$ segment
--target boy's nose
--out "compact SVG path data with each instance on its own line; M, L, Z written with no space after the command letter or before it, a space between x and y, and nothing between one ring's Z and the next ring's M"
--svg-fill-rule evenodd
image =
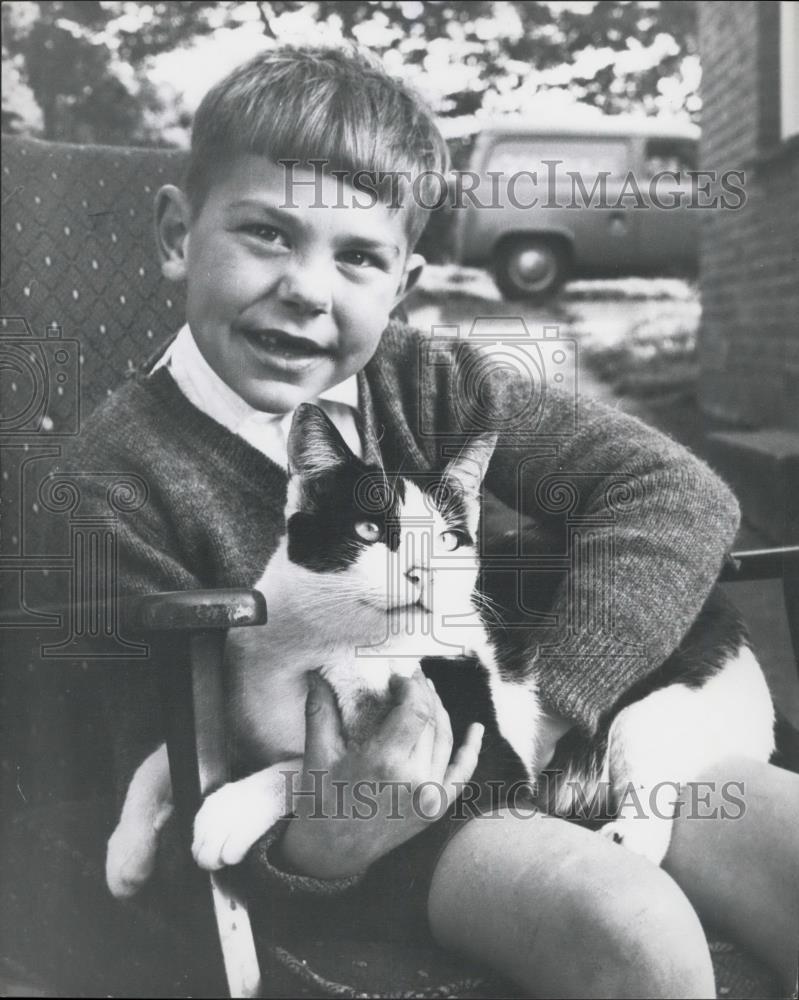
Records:
M318 314L329 312L331 308L331 295L329 281L322 267L298 262L286 269L279 283L278 291L281 301L305 313Z

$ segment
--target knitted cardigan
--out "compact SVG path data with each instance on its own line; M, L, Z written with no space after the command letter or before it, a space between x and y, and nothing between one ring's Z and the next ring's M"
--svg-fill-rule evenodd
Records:
M739 510L732 493L705 465L678 444L634 418L587 398L576 401L550 388L533 399L529 382L499 369L485 377L485 360L457 339L437 345L403 324L391 323L375 355L358 377L362 435L367 457L375 458L376 441L387 470L421 471L441 468L468 432L498 424L500 436L484 487L507 508L524 513L524 553L554 560L541 568L555 584L535 630L540 694L550 708L590 731L632 683L651 672L675 649L709 593L737 529ZM95 411L55 472L80 472L81 514L108 516L107 475L135 474L146 483L147 499L138 509L116 514L121 592L129 594L214 587L253 587L281 537L287 480L286 471L191 404L164 367L153 374L141 369ZM116 744L115 769L123 792L135 768L163 738L158 711L157 663L109 666L108 709ZM478 396L468 398L477 377ZM611 566L596 562L599 551Z

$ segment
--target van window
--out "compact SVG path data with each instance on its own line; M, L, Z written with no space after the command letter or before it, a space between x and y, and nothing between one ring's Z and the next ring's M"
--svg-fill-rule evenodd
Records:
M557 168L557 173L562 176L565 171L578 171L586 182L591 183L600 171L608 172L611 177L622 177L628 168L628 142L624 139L542 137L526 138L504 139L497 142L489 156L485 169L510 175L525 171L535 171L540 178L548 175L548 167L541 162L547 160L561 161Z
M664 138L653 138L646 141L644 160L644 171L646 177L652 177L661 172L668 171L680 173L696 169L696 144L693 140Z

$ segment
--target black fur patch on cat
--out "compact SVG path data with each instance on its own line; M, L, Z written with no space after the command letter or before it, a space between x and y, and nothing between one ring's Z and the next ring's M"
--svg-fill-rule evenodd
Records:
M462 544L475 544L468 527L468 502L458 491L442 480L430 482L429 476L417 477L412 474L388 478L378 466L369 466L353 457L351 462L333 467L325 473L304 481L302 485L302 509L289 516L287 527L289 560L313 572L326 573L343 572L355 562L362 550L371 544L384 543L392 551L396 551L400 543L399 522L402 505L406 499L406 482L413 482L432 499L431 508L444 493L439 494L440 488L445 487L446 501L441 512L449 528L458 531L462 538ZM372 522L380 528L380 535L375 543L364 540L355 532L355 524L364 521Z
M382 498L371 504L363 503L364 484L382 480L381 470L352 458L352 462L334 467L323 474L302 482L302 509L289 516L287 527L289 560L313 572L326 573L343 572L357 559L362 550L371 544L356 533L355 526L358 522L371 521L381 529L379 540L395 550L398 544L396 533L390 530L398 518L401 505L405 498L405 487L401 479L386 480Z
M450 718L455 748L461 744L471 723L480 722L485 726L485 732L477 766L472 780L479 788L479 796L471 803L481 811L504 805L508 790L527 783L527 772L521 760L499 731L485 668L471 656L444 658L426 657L421 660L423 672L432 680Z
M677 648L655 671L631 686L619 699L601 723L607 726L623 708L669 685L679 683L691 689L699 689L736 656L742 647L749 646L749 636L740 614L721 588L717 585L711 592L702 608Z
M739 613L721 588L716 586L711 592L701 610L676 650L654 671L627 690L601 719L595 734L591 736L576 727L564 735L559 741L547 771L550 777L543 790L542 807L554 811L558 791L565 775L584 775L590 788L591 776L598 777L608 748L611 724L623 709L655 692L673 684L681 684L690 689L699 689L737 655L741 648L749 645L748 633ZM592 811L592 800L587 795L589 814L582 817L599 824L613 816L609 803L603 803L606 813Z

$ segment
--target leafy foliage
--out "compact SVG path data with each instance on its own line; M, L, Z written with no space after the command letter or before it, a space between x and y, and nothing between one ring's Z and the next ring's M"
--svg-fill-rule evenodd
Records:
M563 87L580 100L610 113L638 109L651 114L676 99L691 114L699 107L684 66L696 52L694 3L683 0L629 0L625 2L553 3L530 0L425 0L260 0L256 3L165 0L140 4L121 0L43 0L3 3L4 128L39 132L47 138L89 142L123 143L164 141L164 115L169 118L171 96L156 91L148 76L154 60L224 27L263 36L265 45L295 37L297 17L305 18L307 41L312 41L322 28L369 45L385 57L388 65L418 86L443 118L459 118L482 111L522 110L537 92ZM29 94L28 115L19 112L19 94ZM180 109L172 109L173 120L179 120Z

